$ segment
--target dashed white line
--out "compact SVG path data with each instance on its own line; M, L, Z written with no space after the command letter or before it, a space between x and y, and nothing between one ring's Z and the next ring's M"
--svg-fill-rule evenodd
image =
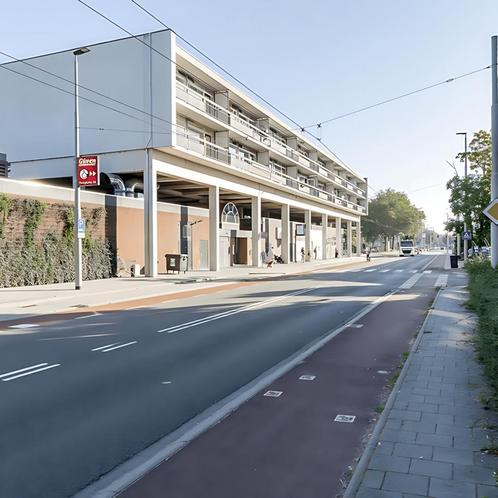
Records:
M404 272L404 269L395 269L397 270L393 270L398 273L403 272Z
M432 270L426 270L422 272L425 274L431 274L432 272Z
M413 274L415 274L419 271L417 270L410 270L409 272Z
M39 327L39 324L35 324L25 323L26 324L21 324L9 326L8 328L17 329L32 328Z
M385 273L390 271L390 269L384 269L379 271L382 273Z
M26 376L41 372L47 370L60 366L60 364L55 364L49 365L46 363L38 365L34 367L40 366L42 367L41 368L37 368L33 370L33 366L13 372L10 372L10 376L5 376L8 374L3 374L1 380L5 382L17 379ZM19 373L20 371L24 371L24 373ZM15 374L18 373L19 374L11 376ZM41 366L42 365L47 365L45 366Z
M91 351L97 351L108 348L109 347L111 347L119 343L112 343L107 345L106 345L92 349Z
M375 269L367 269L369 270L365 270L365 272L373 272L377 270Z
M139 341L133 341L131 342L115 346L105 349L102 350L104 353L132 345L137 343Z
M86 319L88 318L102 315L102 313L99 313L97 312L89 315L79 316L80 317L75 317L74 320L79 320Z
M27 367L14 371L8 372L0 375L0 378L2 378L17 374L18 373L33 369L34 369L48 365L48 363L43 363L35 365L34 365Z
M291 297L306 293L316 289L314 286L313 288L303 289L271 299L254 303L231 310L226 311L188 322L187 322L156 331L159 333L167 332L168 334L173 333L210 322L241 313L250 310Z

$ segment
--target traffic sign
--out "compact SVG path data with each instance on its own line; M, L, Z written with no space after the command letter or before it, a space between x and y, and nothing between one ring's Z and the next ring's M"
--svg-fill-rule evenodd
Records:
M471 232L469 231L464 231L463 234L463 240L470 241L472 239Z
M483 214L485 214L494 224L498 225L498 198L496 198L483 210Z
M81 218L77 220L77 237L78 239L82 239L85 238L86 220Z
M99 171L99 160L98 156L82 156L78 157L78 168L77 166L78 184L80 186L98 186L100 178Z

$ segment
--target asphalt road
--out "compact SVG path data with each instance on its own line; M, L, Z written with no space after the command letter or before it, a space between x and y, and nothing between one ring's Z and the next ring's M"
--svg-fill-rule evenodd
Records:
M433 286L437 274L419 272L433 257L421 256L414 258L400 258L379 266L374 262L360 270L319 271L282 280L266 281L154 306L46 324L34 328L10 329L0 332L0 426L0 494L1 498L60 497L70 496L112 469L295 352L343 323L368 304L410 279L412 284ZM385 345L387 352L391 346L388 341Z

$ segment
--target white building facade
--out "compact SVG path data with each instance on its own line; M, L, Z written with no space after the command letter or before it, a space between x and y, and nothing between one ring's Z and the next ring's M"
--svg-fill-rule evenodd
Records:
M304 259L325 259L361 253L361 217L367 213L367 181L309 140L177 44L174 33L166 30L138 36L142 43L132 37L88 46L90 52L79 57L81 154L99 154L102 173L110 193L116 195L144 196L144 263L146 276L156 276L158 269L158 237L168 237L174 234L158 232L157 201L209 210L209 237L195 250L204 251L203 259L211 270L235 264L261 265L269 252L288 262ZM70 50L3 65L0 74L0 99L3 119L0 124L0 151L5 152L11 165L11 178L44 180L63 185L70 185L74 169L73 51ZM195 226L185 228L187 235L195 232Z

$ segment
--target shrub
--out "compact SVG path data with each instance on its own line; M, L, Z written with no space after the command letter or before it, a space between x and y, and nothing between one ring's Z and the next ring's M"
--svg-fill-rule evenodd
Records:
M468 306L477 313L479 320L475 341L478 357L484 366L486 376L494 395L495 401L498 401L498 269L492 269L489 261L476 258L468 263L465 267L469 275L469 297Z

